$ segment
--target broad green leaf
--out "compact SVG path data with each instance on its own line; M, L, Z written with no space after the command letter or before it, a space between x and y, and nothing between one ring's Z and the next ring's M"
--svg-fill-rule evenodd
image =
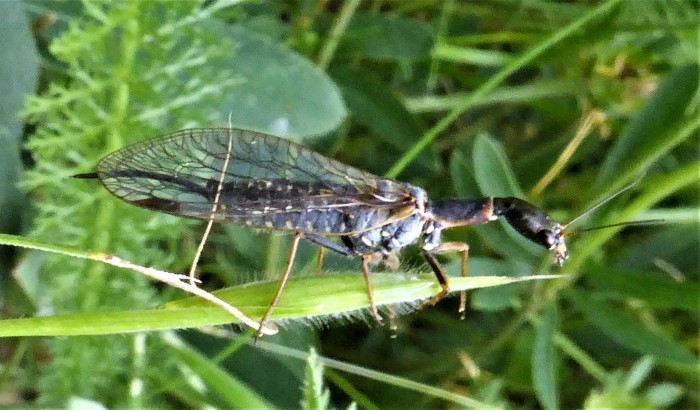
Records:
M524 196L522 189L519 186L516 177L512 171L512 167L500 143L488 136L483 134L477 137L474 144L473 157L474 169L477 183L481 190L482 194L486 195L503 197L512 196L523 198Z
M24 200L22 193L17 189L18 179L22 168L20 158L20 149L23 127L20 114L24 103L25 96L35 91L38 79L38 55L22 2L18 1L0 1L0 14L3 20L0 26L0 62L0 114L0 232L19 232ZM6 269L4 253L0 253L0 277Z
M475 139L473 153L473 166L476 181L483 195L488 196L507 197L512 196L523 198L524 194L518 183L502 145L489 136L482 134ZM541 249L533 243L525 239L506 223L502 222L500 227L495 224L488 224L477 227L477 231L484 240L493 244L497 251L507 257L517 260L533 260L533 256L543 253Z
M688 210L690 223L685 223L681 221L674 222L674 216L682 216L686 210L673 208L661 215L656 216L656 209L652 218L662 218L667 225L660 228L654 226L654 232L650 232L650 235L642 240L630 242L624 252L617 259L615 266L625 270L653 271L659 269L655 265L659 260L668 262L683 274L691 276L700 264L700 253L696 252L700 245L700 238L697 234L700 230L700 217L697 208Z
M252 129L280 136L301 137L328 133L337 127L346 115L346 110L339 91L327 75L306 59L292 51L270 41L241 27L226 27L221 34L229 37L236 44L228 67L240 81L230 89L221 107L221 120L225 122L231 112L233 124L237 127Z
M449 164L450 180L452 184L452 188L456 195L467 198L470 197L477 197L481 195L479 187L474 178L474 172L472 163L465 154L460 151L454 151L451 156Z

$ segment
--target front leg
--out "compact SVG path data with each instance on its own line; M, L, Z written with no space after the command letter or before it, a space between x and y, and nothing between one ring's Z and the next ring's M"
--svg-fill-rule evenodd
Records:
M442 243L432 250L433 253L438 253L459 252L461 255L461 277L466 278L467 276L467 265L469 246L468 244L461 242L446 242ZM464 317L466 306L466 291L462 290L460 293L460 303L458 311L460 312L462 319Z
M449 290L449 286L447 277L442 267L435 257L432 253L433 252L423 249L423 255L426 261L433 271L441 287L441 291L432 297L429 301L422 303L419 309L422 309L426 304L434 305L446 295Z

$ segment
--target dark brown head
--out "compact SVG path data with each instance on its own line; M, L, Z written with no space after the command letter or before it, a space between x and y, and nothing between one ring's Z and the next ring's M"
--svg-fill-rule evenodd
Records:
M510 225L526 238L552 251L554 254L556 262L561 266L568 257L568 253L563 232L564 226L552 220L545 212L526 201L517 198L510 197L506 198L494 198L494 215L505 217Z

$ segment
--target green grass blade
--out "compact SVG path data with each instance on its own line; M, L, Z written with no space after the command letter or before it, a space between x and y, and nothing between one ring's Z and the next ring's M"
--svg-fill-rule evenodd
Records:
M226 311L199 297L192 297L170 302L159 308L150 309L108 312L90 312L18 319L10 319L0 322L0 336L43 336L96 335L218 325L235 322L236 318ZM369 307L364 281L358 271L348 273L293 277L287 284L271 319L304 319L315 317L359 312ZM373 275L373 295L377 306L392 304L414 303L438 293L440 288L432 274L381 273ZM232 305L249 317L259 318L264 314L277 287L277 280L241 285L213 292L215 296ZM0 234L0 244L18 246L104 262L110 261L103 253L79 251L68 247L46 244L17 236ZM456 291L496 286L530 280L552 279L557 277L541 275L524 277L478 276L450 279L451 290Z

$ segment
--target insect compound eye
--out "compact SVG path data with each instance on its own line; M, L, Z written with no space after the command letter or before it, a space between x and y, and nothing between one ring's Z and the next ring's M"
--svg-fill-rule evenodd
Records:
M544 229L537 232L534 236L534 241L548 249L552 249L560 240L560 233L554 231L549 229Z
M561 266L568 257L568 251L565 243L564 236L561 231L561 229L558 225L551 229L544 229L540 231L534 236L533 240L537 243L545 247L554 253L556 263Z

